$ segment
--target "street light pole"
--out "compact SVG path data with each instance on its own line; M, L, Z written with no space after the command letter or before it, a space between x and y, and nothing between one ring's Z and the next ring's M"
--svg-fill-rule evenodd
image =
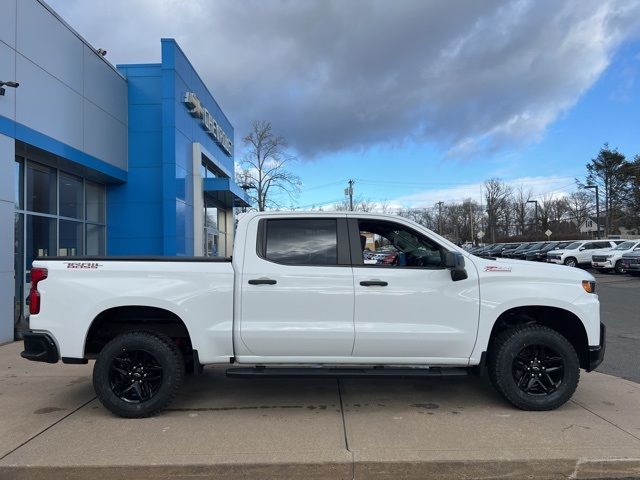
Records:
M600 211L599 206L599 190L598 185L585 185L584 188L589 189L595 189L596 203L596 238L598 239L600 238L599 219L599 215Z
M439 214L438 212L438 223L439 235L442 235L442 205L445 203L442 201L438 201L440 202L437 202Z
M538 236L537 235L537 231L538 213L538 201L536 200L528 200L527 203L535 203L535 208L534 227L534 235Z

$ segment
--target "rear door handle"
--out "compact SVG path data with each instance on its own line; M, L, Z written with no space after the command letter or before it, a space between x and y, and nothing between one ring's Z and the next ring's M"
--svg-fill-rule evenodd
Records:
M362 286L367 286L365 287L372 286L387 286L389 282L377 280L371 280L369 281L361 281L360 284Z
M251 285L274 285L278 282L275 280L266 278L263 278L259 279L251 279L247 282Z

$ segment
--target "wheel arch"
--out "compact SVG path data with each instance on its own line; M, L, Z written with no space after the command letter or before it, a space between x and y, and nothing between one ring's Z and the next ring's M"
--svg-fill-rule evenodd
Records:
M134 304L116 306L105 309L94 317L85 337L83 352L85 358L95 358L106 344L116 336L127 332L144 330L161 334L171 339L185 355L190 355L193 351L190 333L185 323L176 313L161 307Z
M518 325L527 324L534 324L543 325L556 331L565 337L573 346L578 356L581 368L589 368L589 345L587 333L583 323L577 315L570 311L559 307L531 305L514 307L503 312L495 321L490 334L487 354L490 355L494 339L503 331Z

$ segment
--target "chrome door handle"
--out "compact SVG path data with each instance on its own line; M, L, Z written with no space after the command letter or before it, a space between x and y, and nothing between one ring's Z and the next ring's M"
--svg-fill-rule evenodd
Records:
M274 285L278 282L275 280L266 278L263 278L259 279L251 279L247 282L251 285Z
M389 282L377 280L372 280L370 281L361 281L360 284L362 286L387 286Z

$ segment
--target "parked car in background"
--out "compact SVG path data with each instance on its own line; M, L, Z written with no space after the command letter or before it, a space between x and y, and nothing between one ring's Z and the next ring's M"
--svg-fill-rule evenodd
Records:
M522 243L505 243L507 244L503 244L503 246L500 251L496 256L501 257L506 257L508 253L512 252L513 251L518 248L521 244Z
M525 256L525 260L534 261L546 261L548 253L552 251L564 248L574 241L565 241L561 242L555 241L557 242L548 242L544 247L540 248L532 249L527 251Z
M622 267L626 273L633 275L640 275L640 251L631 251L633 252L626 253L622 255Z
M606 249L610 249L618 245L615 240L580 240L572 243L563 249L557 251L551 252L547 254L547 261L551 263L562 264L573 267L581 265L591 265L592 255L600 252Z
M509 258L524 260L527 253L534 250L537 250L544 247L548 242L535 242L530 244L524 249L523 249L518 252L513 252Z
M633 252L634 251L640 251L640 240L632 240L630 241L625 241L607 252L599 252L593 255L591 264L593 268L602 271L610 271L612 270L619 274L624 273L623 261L622 260L624 254Z
M512 258L514 254L517 254L527 249L536 242L526 242L518 245L517 248L512 249L508 251L503 252L503 257L506 258Z

